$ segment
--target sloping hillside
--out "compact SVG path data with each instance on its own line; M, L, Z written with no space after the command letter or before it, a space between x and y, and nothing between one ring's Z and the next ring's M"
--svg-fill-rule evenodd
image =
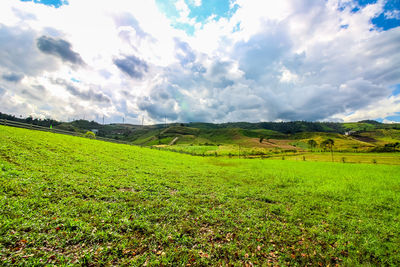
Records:
M400 227L398 217L400 202L398 180L399 166L370 165L263 160L253 160L192 157L186 155L57 134L0 126L0 263L5 266L12 265L28 266L39 265L177 265L181 266L252 265L363 265L400 265L398 246L400 242Z
M36 123L40 125L53 126L60 129L84 133L88 131L95 131L98 136L111 138L145 146L163 146L171 144L175 146L225 146L222 150L228 151L227 146L241 146L248 150L252 149L258 153L263 153L292 150L294 151L325 150L319 145L327 139L332 139L335 143L333 149L337 151L358 152L383 152L400 151L400 124L386 124L369 120L351 123L294 121L290 122L261 122L257 123L237 122L217 124L196 122L190 123L176 123L151 125L111 124L104 125L93 121L79 120L67 123L63 123L52 120L34 120L30 118L23 119L0 113L1 118L13 119L22 122ZM314 148L308 145L309 140L314 140L317 144ZM174 150L182 150L181 147L173 147Z

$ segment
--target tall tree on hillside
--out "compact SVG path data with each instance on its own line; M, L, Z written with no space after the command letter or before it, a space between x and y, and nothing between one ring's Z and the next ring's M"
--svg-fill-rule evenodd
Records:
M311 139L307 142L311 150L315 148L317 146L317 142L315 140Z
M325 148L324 149L328 148L331 152L332 162L334 161L333 158L333 152L334 140L329 138L329 139L324 140L321 144L321 147Z

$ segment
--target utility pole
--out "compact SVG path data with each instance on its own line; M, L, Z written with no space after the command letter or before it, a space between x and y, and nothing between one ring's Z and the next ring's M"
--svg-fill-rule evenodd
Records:
M142 129L144 126L144 115L142 115Z
M165 117L165 128L167 128L166 118L166 114L164 117Z
M123 125L124 123L125 117L123 117Z
M103 116L103 120L102 118L103 124L104 126L104 114Z

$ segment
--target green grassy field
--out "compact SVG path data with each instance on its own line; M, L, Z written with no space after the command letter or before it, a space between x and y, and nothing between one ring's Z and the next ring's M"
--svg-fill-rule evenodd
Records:
M235 158L239 158L239 153L242 158L257 158L277 160L279 159L301 161L332 162L332 157L331 152L312 151L302 150L293 150L285 152L280 149L275 150L253 147L246 147L235 145L222 145L218 146L196 145L185 145L163 146L161 144L160 148L169 151L182 152L198 156L213 156ZM386 153L340 152L334 151L333 156L333 161L343 163L357 163L380 164L400 165L400 152L394 152Z
M400 165L400 152L384 153L351 153L347 152L345 153L339 152L333 152L333 161L341 163L356 163L379 164ZM295 153L280 155L274 155L267 159L282 159L288 160L303 161L332 162L332 156L330 152L307 152L305 153Z
M312 265L400 265L400 166L373 164L348 164L324 162L196 157L170 152L104 142L82 138L0 126L0 265L44 265L48 264L67 265L71 264L90 265L210 265L304 265L308 263Z

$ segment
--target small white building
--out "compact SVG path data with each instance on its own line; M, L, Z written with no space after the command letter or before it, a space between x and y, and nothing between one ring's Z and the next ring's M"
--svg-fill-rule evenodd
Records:
M349 136L355 133L355 131L347 131L343 134L346 136Z
M99 130L97 129L91 129L91 133L92 131L96 136L98 134Z

